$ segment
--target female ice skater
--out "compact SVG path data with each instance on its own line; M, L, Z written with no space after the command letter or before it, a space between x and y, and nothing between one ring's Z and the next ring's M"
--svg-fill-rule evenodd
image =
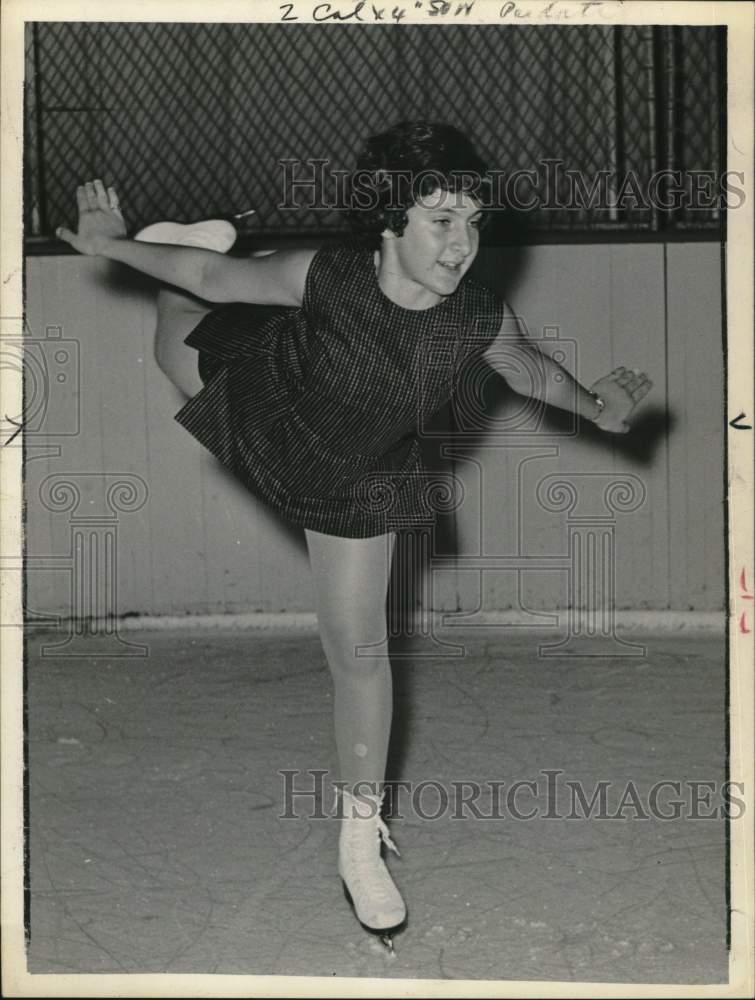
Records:
M403 925L406 907L381 856L381 845L396 850L380 815L392 712L392 681L386 645L386 596L396 530L434 517L419 451L419 426L456 392L461 368L475 357L485 357L517 390L577 412L607 432L624 433L630 413L651 387L646 374L621 367L586 389L524 336L512 337L510 310L500 298L465 275L477 254L485 201L486 169L467 137L448 125L410 121L369 139L357 161L351 216L358 234L354 241L317 250L293 249L244 259L225 256L234 239L234 229L222 221L188 226L162 222L128 240L115 189L95 180L78 188L78 233L61 227L56 234L80 252L122 262L170 285L159 292L156 358L165 375L189 398L176 418L263 501L305 530L314 581L320 635L334 683L335 736L344 791L337 866L360 922L382 934ZM539 387L511 372L532 370L533 353L544 378Z

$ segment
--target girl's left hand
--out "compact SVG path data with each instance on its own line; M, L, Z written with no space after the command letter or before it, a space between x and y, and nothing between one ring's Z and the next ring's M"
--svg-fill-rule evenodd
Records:
M646 373L621 366L592 385L590 391L600 397L606 405L594 421L600 429L615 433L626 433L629 429L628 418L635 407L650 391L652 384Z
M126 228L115 187L106 188L100 179L78 186L76 193L78 212L78 231L74 232L62 226L56 230L56 235L84 255L99 255L103 239L121 239L126 237Z

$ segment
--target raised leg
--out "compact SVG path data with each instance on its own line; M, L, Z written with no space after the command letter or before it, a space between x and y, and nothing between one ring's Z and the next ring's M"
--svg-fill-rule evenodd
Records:
M157 301L157 325L155 337L155 354L158 365L174 385L190 398L202 388L197 366L198 359L197 352L183 343L189 333L210 310L208 305L200 300L172 289L163 288L159 291Z

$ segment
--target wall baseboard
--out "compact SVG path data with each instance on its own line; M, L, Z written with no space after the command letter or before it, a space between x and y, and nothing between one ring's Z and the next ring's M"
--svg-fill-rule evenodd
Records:
M317 633L317 622L315 612L298 612L266 613L254 613L166 616L137 615L118 620L118 631L196 630ZM695 632L723 633L725 626L725 615L723 611L637 610L615 611L616 628L619 632L654 633ZM548 632L564 629L568 611L537 611L541 617L553 616L553 626L533 624L533 615L510 610L479 613L473 616L450 612L438 612L435 627L450 631L456 628L473 629L477 627L515 627L532 632ZM51 631L52 629L29 626L29 632ZM579 617L582 625L587 626L586 615ZM65 626L65 621L61 620L55 631Z

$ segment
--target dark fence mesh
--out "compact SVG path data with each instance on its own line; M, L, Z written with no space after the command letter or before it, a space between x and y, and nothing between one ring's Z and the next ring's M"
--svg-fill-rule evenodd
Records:
M723 36L717 28L442 26L342 26L253 24L37 23L28 26L27 45L25 215L28 235L50 235L57 224L74 220L74 189L82 180L97 176L117 186L130 223L137 227L162 218L188 220L255 209L254 230L266 234L321 233L345 228L344 213L334 208L312 207L312 191L299 188L299 209L283 208L284 160L301 161L288 170L300 180L313 176L307 160L328 160L328 171L350 169L362 138L403 118L425 117L452 122L470 134L490 164L509 178L514 171L536 171L513 190L524 201L536 199L537 208L517 215L536 231L716 229L721 215L715 204L699 209L651 204L646 196L651 176L660 169L709 171L719 183ZM331 206L337 193L328 182L322 194Z

